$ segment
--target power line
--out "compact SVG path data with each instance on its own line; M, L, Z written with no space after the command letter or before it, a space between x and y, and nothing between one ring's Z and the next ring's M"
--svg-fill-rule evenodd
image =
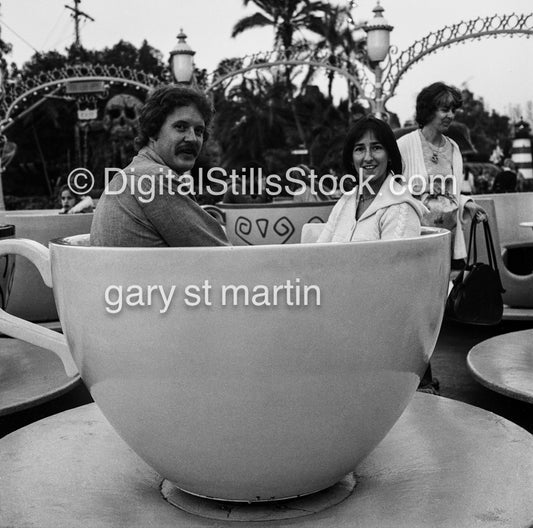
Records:
M63 19L66 13L62 8L61 11L58 16L54 25L48 33L42 45L43 50L45 46L48 41L51 37L53 33L59 25L59 24Z
M4 20L0 17L0 24L1 24L8 29L15 35L23 42L31 48L37 53L39 53L39 51L30 43L20 35L7 24L6 24Z
M55 49L59 48L60 44L65 43L65 47L67 46L67 42L70 38L70 21L65 19L62 25L56 32L56 39L54 40L52 45L48 46L51 49Z

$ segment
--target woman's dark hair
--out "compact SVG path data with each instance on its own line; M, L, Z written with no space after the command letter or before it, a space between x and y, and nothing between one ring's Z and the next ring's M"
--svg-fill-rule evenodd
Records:
M353 163L353 150L356 143L367 131L372 131L378 141L382 144L386 151L388 156L388 169L397 174L401 174L402 170L402 161L401 156L393 131L387 123L373 116L366 116L357 120L348 133L345 140L342 157L343 167L345 174L351 174L357 177L356 170Z
M135 141L136 147L140 148L148 144L149 138L157 136L168 115L178 108L191 105L195 106L203 117L206 127L204 134L204 141L207 141L209 135L208 128L212 120L214 111L211 103L207 97L201 92L188 86L172 85L156 89L149 97L140 111L139 120L139 134Z
M424 127L428 123L433 119L438 108L450 106L455 110L462 106L462 97L460 91L453 86L449 86L441 82L436 82L424 88L418 95L416 101L416 120L420 128Z

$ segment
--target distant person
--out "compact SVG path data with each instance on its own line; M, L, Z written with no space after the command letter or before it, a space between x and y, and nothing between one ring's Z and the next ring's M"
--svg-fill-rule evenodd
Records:
M87 195L84 196L78 195L72 192L68 185L63 185L59 191L59 199L61 206L60 214L90 213L94 210L94 203L91 197Z
M493 193L509 193L517 191L517 184L518 178L514 162L509 158L505 158L503 162L502 170L495 176L491 191Z
M477 194L488 194L491 187L492 186L491 182L493 178L490 173L490 171L486 168L482 168L481 173L476 180L476 186Z
M225 234L219 223L199 206L193 194L180 190L178 177L193 168L206 138L213 113L212 105L203 93L189 87L171 85L156 89L148 99L141 110L139 118L140 135L136 142L141 148L130 164L123 171L116 174L102 195L95 211L91 229L91 244L98 246L153 247L224 246L229 244Z

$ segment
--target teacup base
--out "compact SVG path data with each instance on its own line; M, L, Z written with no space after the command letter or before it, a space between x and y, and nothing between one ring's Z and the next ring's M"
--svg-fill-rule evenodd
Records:
M251 503L226 501L214 498L203 497L187 492L166 479L161 482L160 491L165 500L172 505L188 513L202 517L216 520L250 522L284 520L312 515L339 504L352 495L357 483L353 474L349 474L337 483L327 489L303 496L280 500L260 501Z

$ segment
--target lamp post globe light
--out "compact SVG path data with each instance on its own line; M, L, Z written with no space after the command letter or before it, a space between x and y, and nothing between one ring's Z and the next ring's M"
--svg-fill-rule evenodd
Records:
M194 58L195 53L186 41L187 35L180 28L180 32L177 36L178 41L175 47L170 53L169 63L170 69L174 78L177 83L183 83L190 84L193 78L194 68Z
M384 106L382 78L383 70L380 64L388 55L390 47L390 34L393 30L393 26L389 25L383 15L384 10L379 1L373 11L375 13L374 17L364 28L367 34L367 56L369 64L375 75L374 88L373 112L378 118L386 119L386 114Z

